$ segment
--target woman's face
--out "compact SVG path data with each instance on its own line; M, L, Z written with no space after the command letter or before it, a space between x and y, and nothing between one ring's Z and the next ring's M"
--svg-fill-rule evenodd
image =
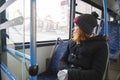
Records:
M79 28L77 25L73 28L73 37L78 34L80 29Z
M91 34L89 35L82 31L80 27L76 25L73 29L73 40L76 42L83 40L84 40L91 37Z
M79 27L77 26L76 25L73 29L73 40L76 42L78 42L80 38L80 33L81 35L80 31L81 32Z

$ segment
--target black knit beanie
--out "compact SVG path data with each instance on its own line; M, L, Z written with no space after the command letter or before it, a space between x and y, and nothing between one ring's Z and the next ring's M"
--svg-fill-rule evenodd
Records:
M77 26L78 25L80 28L81 29L88 34L92 34L94 27L98 26L97 25L97 20L98 14L95 12L90 13L92 14L84 14L80 16L78 16L75 18L74 19L74 24L75 22Z

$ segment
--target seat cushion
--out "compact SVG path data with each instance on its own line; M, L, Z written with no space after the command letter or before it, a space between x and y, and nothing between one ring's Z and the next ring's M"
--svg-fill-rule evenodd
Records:
M38 74L38 79L36 80L57 80L57 76L58 75L47 72L45 72L43 73L39 75Z

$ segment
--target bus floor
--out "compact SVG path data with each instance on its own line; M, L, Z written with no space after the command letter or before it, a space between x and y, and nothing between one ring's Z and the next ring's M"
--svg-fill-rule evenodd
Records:
M109 76L109 80L120 80L120 56L119 59L116 61L114 61L110 60L109 72L108 70L109 73L108 76Z

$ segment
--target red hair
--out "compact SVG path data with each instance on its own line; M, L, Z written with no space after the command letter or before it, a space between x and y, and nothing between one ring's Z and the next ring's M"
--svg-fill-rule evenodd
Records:
M88 34L84 32L84 31L80 29L80 28L79 26L78 32L73 36L73 40L76 42L82 41L87 39L90 38L91 34Z

